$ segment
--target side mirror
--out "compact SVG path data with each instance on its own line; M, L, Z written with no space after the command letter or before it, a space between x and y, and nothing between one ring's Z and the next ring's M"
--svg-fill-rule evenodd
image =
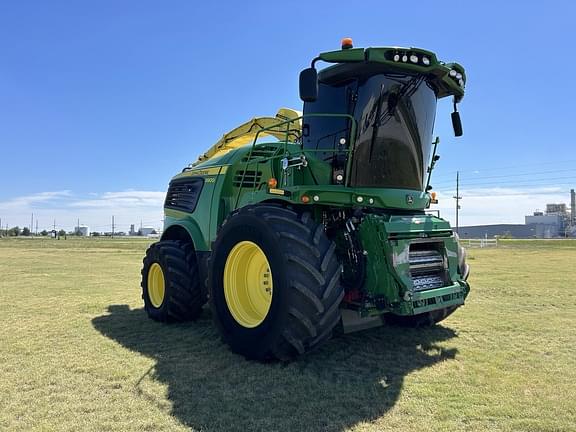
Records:
M318 94L318 79L317 72L315 68L308 68L303 70L300 74L299 81L299 91L301 100L305 102L313 102L317 100Z
M454 134L457 138L463 135L462 123L461 122L460 116L458 111L455 111L451 113L452 124L453 126Z

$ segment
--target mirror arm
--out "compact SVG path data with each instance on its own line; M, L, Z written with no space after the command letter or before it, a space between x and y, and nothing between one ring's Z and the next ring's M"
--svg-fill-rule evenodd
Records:
M439 158L436 157L437 147L440 141L439 137L436 137L435 141L433 143L434 147L433 148L433 152L431 160L430 165L428 168L428 176L426 184L425 192L429 192L428 191L430 187L430 184L432 172L435 166L436 162Z

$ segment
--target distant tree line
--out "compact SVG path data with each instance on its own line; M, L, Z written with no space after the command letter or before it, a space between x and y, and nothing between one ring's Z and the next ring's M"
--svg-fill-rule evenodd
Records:
M21 236L27 237L33 235L30 229L27 227L20 228L19 226L17 226L7 229L0 229L0 236L16 237ZM39 234L45 237L49 235L53 231L42 230ZM57 233L58 236L63 236L67 235L67 231L60 229ZM69 234L73 235L76 233L71 233Z
M7 229L0 229L0 236L16 237L20 236L24 236L26 237L34 235L28 227L21 228L18 226ZM82 232L75 229L74 231L66 232L63 228L56 232L58 237L71 236L83 236ZM123 236L127 233L120 231L113 233L109 232L102 233L93 231L89 235L94 237L105 236L110 236L114 235L119 236ZM44 229L38 233L41 236L46 237L52 234L52 230L49 231ZM143 236L143 232L140 230L135 234L138 236ZM150 233L153 234L157 234L157 230L151 230Z
M25 227L26 228L21 229L17 226L8 229L0 230L0 234L4 236L14 237L21 236L29 236L30 232L29 228Z

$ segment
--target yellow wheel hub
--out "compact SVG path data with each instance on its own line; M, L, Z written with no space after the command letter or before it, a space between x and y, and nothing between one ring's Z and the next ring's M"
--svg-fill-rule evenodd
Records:
M165 292L165 283L164 276L162 268L159 263L153 263L150 267L148 273L147 283L148 291L148 295L151 303L155 308L159 308L162 304L164 300Z
M273 281L269 263L262 249L256 244L250 241L242 241L234 246L228 255L225 266L223 279L225 299L229 310L235 320L244 327L253 328L262 323L266 317L271 306L273 291Z

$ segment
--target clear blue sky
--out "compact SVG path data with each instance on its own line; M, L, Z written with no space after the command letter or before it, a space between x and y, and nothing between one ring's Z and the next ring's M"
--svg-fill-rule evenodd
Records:
M95 225L109 223L96 219L114 211L114 205L104 201L126 191L153 192L157 203L170 177L214 142L223 133L252 116L272 114L281 106L300 107L297 91L298 72L319 52L338 48L341 36L352 36L356 46L402 45L423 47L436 52L441 59L463 63L468 75L467 94L461 106L465 135L456 141L449 128L450 101L441 102L435 132L443 138L437 180L439 190L450 188L455 170L463 170L463 182L469 181L471 197L477 187L536 188L547 200L544 187L566 189L576 184L576 143L574 137L576 86L573 72L576 68L576 8L573 2L381 2L272 2L102 1L37 1L1 2L0 12L0 215L12 225L29 223L28 211L36 209L44 218L42 227L51 218L50 208L69 227L81 216ZM524 174L533 170L543 180L533 183ZM519 206L502 207L503 221ZM91 212L99 203L108 208L98 216ZM444 204L453 206L447 189ZM61 200L50 204L50 192ZM482 223L480 213L469 222ZM536 200L525 207L543 207ZM520 193L513 200L527 199ZM463 200L463 220L467 216Z

